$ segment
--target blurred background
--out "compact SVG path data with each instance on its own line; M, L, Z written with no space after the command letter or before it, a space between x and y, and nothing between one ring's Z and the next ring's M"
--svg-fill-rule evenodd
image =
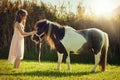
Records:
M118 0L0 0L0 59L7 59L8 57L10 45L13 33L13 24L15 17L15 15L16 11L22 8L27 10L28 11L28 15L27 20L25 31L32 31L34 26L35 22L41 19L45 19L45 18L52 21L60 23L62 25L68 25L72 27L77 30L80 29L94 28L98 28L102 30L107 33L108 33L109 37L110 43L108 54L108 63L111 64L120 64L120 18L120 1ZM38 55L39 45L34 44L31 40L30 37L26 37L25 40L25 54L24 59L37 60L38 60ZM42 51L41 60L44 61L53 61L57 62L57 55L55 50L50 50L50 48L47 42L44 39L42 47ZM94 63L94 58L93 54L85 54L75 55L71 54L71 62L88 63ZM66 59L62 60L65 61L65 60Z

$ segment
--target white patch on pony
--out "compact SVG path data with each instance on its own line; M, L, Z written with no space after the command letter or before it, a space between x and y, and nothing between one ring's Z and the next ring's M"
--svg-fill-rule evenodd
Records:
M65 26L65 36L64 37L61 41L62 43L65 47L67 51L67 52L72 51L76 54L77 54L77 52L87 41L82 35L76 32L76 30L71 27L67 26L66 28Z

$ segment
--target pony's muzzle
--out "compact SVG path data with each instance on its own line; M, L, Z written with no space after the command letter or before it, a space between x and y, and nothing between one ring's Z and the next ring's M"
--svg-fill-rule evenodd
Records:
M39 37L35 35L33 35L32 34L31 39L35 44L38 44L39 42Z

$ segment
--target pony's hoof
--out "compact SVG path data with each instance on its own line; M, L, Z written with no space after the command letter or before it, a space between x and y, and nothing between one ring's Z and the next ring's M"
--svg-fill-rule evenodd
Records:
M68 68L68 72L71 72L73 70L69 69Z
M95 73L97 71L93 70L92 69L91 73Z
M55 68L54 70L56 71L60 71L60 70Z
M55 69L58 71L59 71L62 69L60 68Z
M71 68L68 68L68 71L71 71Z
M101 70L104 72L108 71L106 68L105 70Z

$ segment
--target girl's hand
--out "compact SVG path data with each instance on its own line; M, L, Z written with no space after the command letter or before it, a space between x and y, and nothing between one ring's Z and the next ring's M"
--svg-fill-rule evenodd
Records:
M32 31L34 35L35 33L36 35L37 31Z

